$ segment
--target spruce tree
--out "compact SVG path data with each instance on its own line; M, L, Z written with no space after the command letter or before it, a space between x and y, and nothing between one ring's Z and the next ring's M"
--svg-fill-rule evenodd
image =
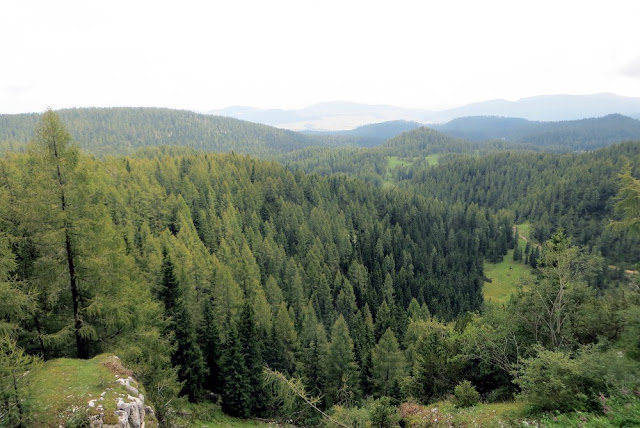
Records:
M246 302L240 316L240 320L238 330L239 340L242 347L243 356L247 372L247 379L249 387L248 391L250 410L251 414L257 414L264 410L265 406L264 398L265 392L262 378L263 364L262 351L261 353L262 343L257 330L252 307Z
M210 391L219 392L220 388L220 373L219 362L221 349L220 336L215 318L213 306L213 299L209 298L204 303L202 319L199 331L199 342L204 355L204 359L208 374L207 375L203 386Z
M222 386L221 402L222 410L229 415L241 417L247 417L250 415L252 406L250 393L251 389L248 370L246 366L244 355L241 342L235 329L232 329L229 333L226 341L224 344L224 349L220 363Z
M178 367L178 378L183 384L182 393L187 395L190 401L195 402L201 394L207 373L202 352L198 344L195 325L191 311L188 305L187 296L183 286L178 282L173 263L166 249L163 252L162 276L159 294L165 308L165 315L168 320L168 331L173 334L175 349L172 355L172 363Z

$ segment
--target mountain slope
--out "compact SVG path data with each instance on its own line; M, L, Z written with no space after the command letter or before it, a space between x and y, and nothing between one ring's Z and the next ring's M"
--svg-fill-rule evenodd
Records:
M478 141L495 139L532 144L556 151L589 150L623 141L640 139L640 121L617 114L613 114L603 117L570 121L552 122L532 122L522 118L490 117L478 116L455 119L443 125L435 125L434 128L451 136Z
M183 146L211 151L245 153L257 156L270 156L314 145L324 145L349 144L348 139L331 137L305 135L290 131L225 117L205 115L188 111L154 108L83 108L62 110L58 113L80 146L98 155L128 154L142 147L165 145ZM18 146L30 139L35 125L41 118L41 114L21 114L17 115L0 115L0 142L7 141L17 142Z

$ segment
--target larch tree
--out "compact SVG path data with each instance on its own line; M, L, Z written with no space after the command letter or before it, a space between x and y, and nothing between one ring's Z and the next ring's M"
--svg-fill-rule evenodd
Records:
M124 244L113 223L104 200L104 192L98 170L91 160L81 156L70 135L57 114L49 109L43 116L29 145L23 192L19 205L21 228L26 238L33 243L34 251L21 264L30 264L29 288L38 303L32 313L33 323L45 355L72 355L87 359L107 343L129 331L135 320L135 297L138 287L133 262L124 250ZM74 351L67 350L71 340L74 344Z
M405 364L404 357L393 331L389 328L382 336L380 340L373 350L372 353L373 375L374 385L378 393L384 396L390 396L393 392L399 381L404 374Z

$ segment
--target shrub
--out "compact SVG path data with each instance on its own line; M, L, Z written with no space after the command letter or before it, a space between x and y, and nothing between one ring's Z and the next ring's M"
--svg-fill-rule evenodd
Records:
M535 410L564 412L578 410L588 410L601 411L598 397L617 395L627 388L635 389L638 384L638 372L634 364L622 354L614 351L602 352L597 349L585 347L573 358L568 352L539 349L537 356L525 360L520 377L515 381L522 389L522 396Z
M374 401L369 411L372 428L390 428L398 426L399 417L396 408L391 405L391 399L388 397L383 397Z
M452 399L453 404L457 407L463 408L470 407L478 403L480 396L470 381L466 380L461 382L455 387L454 391L454 395Z

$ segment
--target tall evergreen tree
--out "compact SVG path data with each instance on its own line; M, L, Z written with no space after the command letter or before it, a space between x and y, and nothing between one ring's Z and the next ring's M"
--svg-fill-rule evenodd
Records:
M397 340L392 330L388 328L372 351L373 378L376 393L386 396L391 396L404 373L404 369L405 361Z
M28 147L27 163L24 172L21 202L17 207L24 239L32 243L33 251L18 262L23 266L28 266L30 293L39 299L31 314L33 328L46 356L67 355L87 358L130 332L136 321L135 311L148 296L136 281L136 270L125 250L123 241L117 232L107 208L101 173L95 162L81 155L56 112L49 110L44 114Z
M359 376L355 359L353 343L343 316L340 315L333 325L331 335L331 341L329 345L325 364L327 377L326 386L326 396L327 405L352 402L359 397Z
M178 378L183 384L182 392L187 395L190 401L195 402L201 394L207 373L202 352L198 343L193 315L188 305L187 294L177 279L174 266L168 253L165 248L163 254L162 277L159 295L165 306L165 315L169 321L168 328L175 342L175 349L172 356L173 365L178 366Z
M242 349L243 356L247 372L248 391L250 410L251 414L257 414L264 410L266 404L264 399L265 393L262 376L263 366L262 349L262 342L258 333L254 317L253 310L249 304L245 303L239 319L238 334Z
M241 342L234 328L229 333L226 341L224 344L224 349L220 363L222 385L222 395L221 405L224 412L233 416L246 417L250 416L252 405L252 399L250 395L251 387L249 379L249 373L246 365Z
M219 362L221 350L220 335L215 318L213 303L213 299L208 299L204 302L202 319L199 331L199 342L204 355L204 359L207 370L207 375L203 386L210 391L216 392L220 392L220 371Z

